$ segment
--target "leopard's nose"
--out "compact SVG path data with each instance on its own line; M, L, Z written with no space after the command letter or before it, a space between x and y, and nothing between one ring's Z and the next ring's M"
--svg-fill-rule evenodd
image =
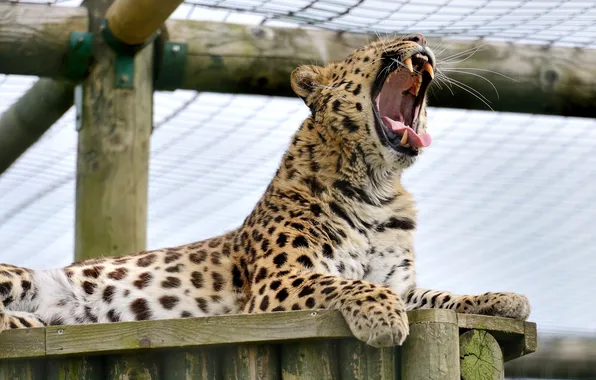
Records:
M422 33L417 33L415 34L409 35L405 37L405 40L411 41L416 43L424 47L426 46L426 40Z

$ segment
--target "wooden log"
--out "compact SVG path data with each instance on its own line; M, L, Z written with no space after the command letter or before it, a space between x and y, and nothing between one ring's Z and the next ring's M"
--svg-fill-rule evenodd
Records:
M596 117L596 69L592 64L596 59L596 50L538 46L450 40L444 43L430 39L430 47L442 44L439 65L447 75L486 96L490 102L488 106L471 94L456 85L437 87L430 94L430 104L437 107L490 110L489 106L497 111L548 114L568 116ZM188 54L184 76L178 88L204 91L285 96L295 97L289 85L289 74L298 65L342 60L355 49L377 38L369 35L326 31L239 25L187 20L170 20L166 22L170 41L188 44ZM86 31L85 11L76 8L48 7L44 5L0 4L0 72L56 78L64 77L63 59L67 51L68 34L73 30ZM160 25L157 21L173 9L178 0L142 0L146 10L152 3L160 9L147 27L130 28L125 25L139 25L140 20L134 12L114 12L114 24L125 26L112 32L124 41L139 41ZM466 53L454 58L462 58L449 63L440 60L466 51L477 51L467 59ZM142 4L131 0L122 0L121 9L129 9L130 4ZM119 14L126 17L120 21L116 21ZM499 99L494 92L493 85L498 89Z
M88 17L87 12L84 8L70 7L57 7L46 5L10 4L0 3L0 73L9 74L44 76L50 76L56 78L63 78L65 74L66 64L64 60L68 47L70 33L74 31L87 32L88 28Z
M145 42L162 26L164 22L184 0L116 0L107 11L106 16L111 33L121 42L131 45L141 44Z
M69 110L73 103L75 84L71 82L42 78L35 83L22 97L0 116L0 174L6 170L14 162L31 146L58 120Z
M238 345L228 346L223 350L221 366L224 379L235 380L258 380L263 379L272 380L276 380L280 379L280 353L281 347L275 345L265 344L242 344Z
M485 331L471 330L460 335L460 354L461 380L504 380L504 363L502 351L497 340Z
M365 380L369 379L384 380L398 380L398 374L396 364L396 354L399 348L375 348L362 342L351 339L349 340L343 340L339 342L339 360L340 378L343 380Z
M33 328L29 329L18 329L6 331L0 334L0 379L5 380L35 380L43 378L43 357L45 354L45 329L41 328Z
M435 380L460 380L459 349L459 335L456 316L454 312L449 310L418 310L416 314L409 315L410 319L410 334L406 339L401 351L401 380L416 380L420 379Z
M285 380L306 379L317 379L336 380L340 379L339 372L337 349L337 340L315 341L307 341L284 344L281 351L281 379Z
M109 1L91 3L89 8L92 28L96 38L94 55L95 63L83 85L83 99L81 109L81 127L78 144L75 223L75 258L79 260L107 255L113 256L145 250L146 243L147 200L149 153L149 141L152 128L153 72L153 46L149 45L137 54L134 64L134 77L127 79L133 81L134 89L115 88L115 53L98 37L99 28L98 21L102 16Z
M210 347L182 351L178 350L165 353L162 364L163 372L162 370L163 380L217 380L221 378L220 373L221 373L219 365L218 350Z
M596 69L592 63L596 60L596 50L493 43L452 41L443 42L430 39L429 46L442 46L438 64L443 73L486 96L490 102L488 106L457 84L436 86L430 94L430 104L437 107L490 110L489 106L496 111L551 114L569 116L596 117ZM303 30L179 20L171 20L166 23L170 41L188 43L188 59L181 88L213 92L295 96L289 85L289 74L300 64L321 64L345 59L353 50L376 38L367 35L314 30ZM476 52L468 60L462 60L470 54L464 54L451 63L441 62L440 57L449 57L464 51ZM493 85L498 89L499 99L495 94ZM462 70L472 74L462 74Z

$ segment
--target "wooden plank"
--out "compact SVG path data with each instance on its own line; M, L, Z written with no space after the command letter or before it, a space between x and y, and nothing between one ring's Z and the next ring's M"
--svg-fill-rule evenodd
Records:
M332 311L299 311L295 312L244 315L236 315L168 320L129 322L106 324L59 326L50 326L46 328L47 355L56 355L122 352L147 348L178 348L230 343L274 342L279 341L313 338L334 338L353 337L340 313Z
M496 340L488 331L472 330L464 333L460 335L460 354L461 380L504 380L504 362L501 348Z
M219 350L211 346L206 348L202 348L190 350L176 350L165 352L162 364L163 371L162 372L163 380L216 380L221 379L221 373L219 363Z
M35 83L23 96L0 116L0 175L45 133L48 129L68 111L73 104L75 83L43 78ZM3 46L0 42L0 50Z
M142 44L148 39L161 27L164 22L184 0L116 0L108 10L106 14L106 18L110 29L113 35L122 42L131 45Z
M160 380L160 373L158 365L158 361L155 355L139 353L140 354L112 355L105 357L105 362L106 380Z
M272 380L276 380L280 379L280 353L281 347L270 344L241 344L227 346L222 352L221 368L223 369L223 378L231 380L258 380L263 379Z
M81 357L80 356L62 359L50 359L46 361L45 378L47 380L70 380L74 379L79 380L104 380L105 377L102 357L97 356L93 357Z
M401 351L401 380L417 380L421 379L432 380L460 380L459 351L459 334L456 315L452 310L436 310L428 311L424 310L423 313L416 313L410 320L410 334L405 341Z
M295 97L289 83L290 73L300 64L324 64L330 61L344 60L353 50L377 38L368 35L326 31L239 25L183 20L169 20L166 24L170 41L188 43L188 55L182 88L203 91L272 95ZM490 43L483 41L441 41L429 39L429 47L441 45L439 57L439 68L442 73L487 97L490 107L497 111L552 114L570 116L596 117L596 68L593 64L596 60L596 50L514 44ZM430 92L430 105L437 107L490 110L488 106L467 91L455 85L443 85ZM441 57L448 57L467 51L477 53L460 55L458 60L441 61ZM493 85L498 89L499 96L494 92ZM465 74L460 71L467 71L472 74Z
M0 335L0 359L39 357L45 355L46 342L45 339L45 328L30 328L28 329L16 329L3 331Z
M65 74L65 64L64 59L68 46L69 36L72 31L86 32L88 28L88 17L86 9L74 7L57 7L46 5L10 4L0 3L0 73L8 74L31 75L44 76L50 74L54 77L63 78Z
M337 348L338 340L328 340L326 341L305 341L293 343L289 343L282 345L281 356L281 378L284 380L315 379L336 380L340 379L338 361Z
M152 130L153 72L153 46L149 45L137 54L134 65L133 89L115 88L115 53L104 43L97 43L94 50L95 63L83 85L83 99L81 109L82 126L78 142L75 223L75 259L80 260L104 256L115 256L144 250L146 245L148 175L150 135ZM92 29L96 36L99 29L98 21L111 1L89 3Z
M0 379L5 380L39 380L44 379L44 364L42 359L15 359L11 360L0 360Z
M397 380L396 353L400 348L375 348L357 340L353 339L339 340L339 362L340 378L343 380L365 380L369 379L384 380Z

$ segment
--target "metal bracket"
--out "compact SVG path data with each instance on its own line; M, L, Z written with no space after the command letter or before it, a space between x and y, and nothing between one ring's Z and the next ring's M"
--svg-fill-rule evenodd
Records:
M123 42L113 35L109 27L107 20L103 19L100 22L100 30L104 41L116 52L115 73L116 77L115 88L125 88L130 89L134 88L134 62L136 53L155 40L160 33L160 31L157 32L145 42L141 44L130 45Z
M162 90L172 91L182 87L188 54L188 44L176 42L166 41L163 46L163 51L161 55L161 62L156 62L156 66L159 67L154 84L155 88Z
M84 78L88 71L93 48L93 37L92 33L84 32L71 32L65 62L65 76L70 79L78 81Z

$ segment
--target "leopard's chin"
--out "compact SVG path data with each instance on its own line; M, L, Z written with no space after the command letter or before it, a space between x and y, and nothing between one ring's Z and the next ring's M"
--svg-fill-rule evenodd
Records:
M388 56L384 57L386 64L381 68L373 85L371 96L373 103L372 107L375 115L375 126L378 134L383 144L389 147L398 154L414 157L420 153L421 149L430 145L432 140L428 133L420 131L419 121L427 90L434 77L434 56L428 48L420 47L419 51L408 57L399 60L395 57Z

